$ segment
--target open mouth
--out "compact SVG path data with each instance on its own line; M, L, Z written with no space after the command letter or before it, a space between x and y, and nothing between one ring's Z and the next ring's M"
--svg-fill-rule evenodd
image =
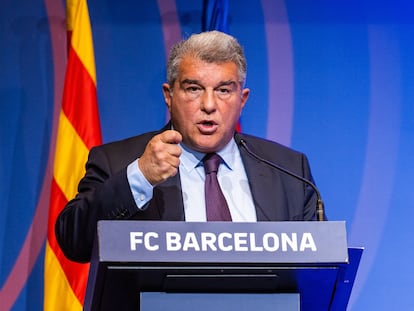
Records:
M216 122L208 120L203 120L202 122L198 123L198 126L201 133L206 134L211 134L211 133L215 132L218 126Z
M203 126L210 127L216 125L216 123L212 121L203 121L202 124Z

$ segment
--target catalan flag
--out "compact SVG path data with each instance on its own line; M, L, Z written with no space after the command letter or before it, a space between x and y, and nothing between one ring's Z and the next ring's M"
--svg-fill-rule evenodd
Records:
M81 264L70 261L64 256L57 243L54 232L54 228L57 216L69 200L76 195L77 185L85 172L84 165L89 151L93 146L101 144L101 132L97 105L95 64L92 35L88 9L86 0L67 0L68 57L62 103L58 125L50 203L46 246L44 274L44 311L69 310L82 310L83 306L89 268L89 264Z

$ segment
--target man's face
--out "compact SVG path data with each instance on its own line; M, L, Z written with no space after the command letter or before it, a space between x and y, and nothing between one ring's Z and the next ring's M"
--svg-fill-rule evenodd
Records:
M238 73L237 66L231 62L219 64L207 63L192 57L187 57L182 60L179 69L179 74L172 90L168 84L163 84L164 97L170 113L174 129L180 132L183 137L183 143L194 150L206 153L218 151L224 147L232 138L243 107L248 99L249 89L242 89L238 79Z

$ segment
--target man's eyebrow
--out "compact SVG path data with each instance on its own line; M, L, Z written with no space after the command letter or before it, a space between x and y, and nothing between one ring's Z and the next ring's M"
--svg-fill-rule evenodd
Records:
M201 84L199 80L189 79L185 79L181 81L180 82L181 85L186 84L199 84L199 85Z
M229 80L225 81L220 81L217 85L217 87L222 86L232 85L236 85L237 83L236 81L232 80Z

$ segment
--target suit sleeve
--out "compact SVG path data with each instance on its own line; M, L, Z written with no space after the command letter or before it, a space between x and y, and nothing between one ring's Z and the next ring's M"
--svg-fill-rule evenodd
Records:
M86 164L86 172L78 186L78 195L67 204L58 217L55 227L56 238L65 256L71 260L82 262L88 262L90 258L98 220L121 219L127 218L138 211L131 192L127 177L127 170L126 165L118 170L115 171L110 164L103 148L98 147L91 149L88 160Z

